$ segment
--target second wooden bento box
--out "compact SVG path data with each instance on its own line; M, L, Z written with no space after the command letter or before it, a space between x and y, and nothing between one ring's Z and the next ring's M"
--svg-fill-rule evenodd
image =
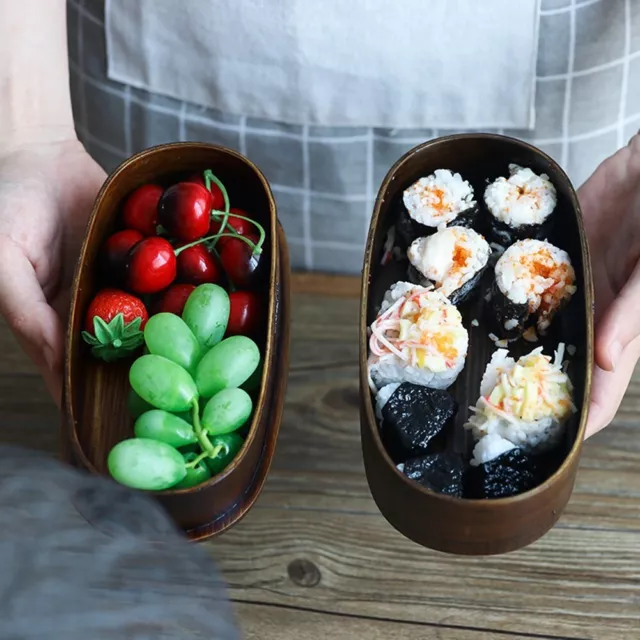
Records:
M363 267L360 320L361 440L367 479L373 498L385 518L401 533L425 547L454 554L475 555L498 554L520 549L544 535L557 521L571 496L579 463L588 412L593 362L593 288L588 246L577 195L566 174L552 158L530 144L498 134L460 134L433 140L410 150L390 169L380 188L372 216ZM426 212L445 213L456 193L470 205L450 223L439 225L441 230L456 224L467 239L470 233L491 257L466 287L453 292L448 301L423 292L430 287L446 292L437 261L475 260L477 256L452 241L451 231L433 237L439 228L426 222ZM508 289L515 305L502 294L506 281L511 284L536 247L571 273L560 292L552 271L538 271L546 290L538 306ZM428 393L415 386L425 361L412 360L411 350L420 351L437 333L441 352L455 344L467 356L463 366L452 360L454 383L444 382L437 371L424 384L440 387ZM546 394L549 388L559 389L556 400L565 410L572 401L575 410L555 433L558 423L534 413L528 421L518 413L531 393ZM526 371L535 361L551 372L538 386L504 381L517 404L503 404L501 381L513 371ZM458 333L439 333L423 313L428 299ZM538 477L541 443L551 432L556 436L550 468ZM526 214L526 204L540 221L553 209L543 225L518 226L518 217ZM558 291L567 297L549 324L545 318ZM489 405L495 409L494 418L476 418L472 429L468 420ZM424 425L442 420L433 438ZM520 323L527 316L537 320L532 329ZM521 359L540 346L544 351L528 360ZM520 484L521 490L502 490L512 482ZM397 282L407 282L395 294L389 293ZM377 367L378 382L372 380L372 362ZM554 351L558 350L562 366L554 364ZM509 198L524 198L524 203L508 204ZM477 442L485 434L493 434L482 446ZM382 376L380 363L384 358L387 367ZM542 424L546 431L531 435ZM413 316L402 313L412 305ZM422 322L421 334L412 331ZM400 370L388 368L392 360Z

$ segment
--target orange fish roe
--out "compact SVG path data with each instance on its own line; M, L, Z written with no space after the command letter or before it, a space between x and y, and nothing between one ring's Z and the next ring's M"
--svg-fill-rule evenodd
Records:
M538 314L538 329L545 330L550 323L552 317L563 303L576 292L576 280L575 273L567 253L545 241L527 239L516 242L505 251L496 265L496 279L501 290L514 304L528 304L529 312Z

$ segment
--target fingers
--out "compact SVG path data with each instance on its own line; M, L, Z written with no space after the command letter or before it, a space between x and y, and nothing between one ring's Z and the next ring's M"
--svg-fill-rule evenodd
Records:
M595 352L596 364L605 371L613 372L617 369L619 361L626 348L634 339L640 335L640 308L638 304L640 300L640 263L638 263L627 282L604 314L597 328L596 335Z
M640 355L640 338L635 338L625 349L619 358L615 371L606 371L597 366L594 370L592 385L591 400L585 438L590 437L608 425L613 419L620 405L634 371Z
M57 403L61 402L61 391L63 352L63 328L57 315L47 302L32 265L19 248L8 238L0 236L0 310L22 347L38 368L43 376L50 392Z

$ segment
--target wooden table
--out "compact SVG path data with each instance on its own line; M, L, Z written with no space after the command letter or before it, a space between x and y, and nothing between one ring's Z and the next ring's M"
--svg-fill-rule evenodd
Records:
M208 545L225 574L241 625L248 638L290 640L342 638L472 640L541 638L640 639L640 373L633 381L613 425L587 443L572 500L558 525L542 540L523 551L499 557L476 559L450 557L420 548L397 533L378 512L368 490L362 465L358 419L357 336L359 282L354 279L299 275L293 278L293 317L291 367L287 403L275 460L266 487L252 511L236 527ZM0 328L0 439L56 453L58 415L34 371L3 324Z

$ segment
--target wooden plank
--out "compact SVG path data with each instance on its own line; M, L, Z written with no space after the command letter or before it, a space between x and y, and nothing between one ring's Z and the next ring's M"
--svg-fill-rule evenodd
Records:
M391 638L395 640L504 640L557 640L558 636L545 635L532 633L527 635L497 632L495 630L465 629L453 625L449 626L402 623L358 616L327 614L305 609L237 602L235 608L244 637L248 640L311 640L329 638L337 640L387 640Z
M610 640L631 637L640 626L640 575L638 534L556 529L526 550L495 558L463 558L446 556L418 547L399 534L380 517L256 508L234 529L209 545L229 584L232 599L262 602L348 615L523 633L532 630L543 635Z
M640 537L640 371L636 372L614 424L586 444L573 498L556 528L529 549L497 558L474 559L447 557L420 548L397 533L379 513L370 496L363 471L358 419L358 286L353 280L305 275L294 279L292 363L285 415L271 475L259 501L244 521L210 545L224 572L236 601L250 637L331 637L462 638L536 637L617 638L635 637L640 617ZM4 325L0 327L0 439L57 453L58 413L36 373Z
M327 274L299 272L292 274L291 289L293 294L307 294L338 298L359 298L360 294L361 279L358 277Z

